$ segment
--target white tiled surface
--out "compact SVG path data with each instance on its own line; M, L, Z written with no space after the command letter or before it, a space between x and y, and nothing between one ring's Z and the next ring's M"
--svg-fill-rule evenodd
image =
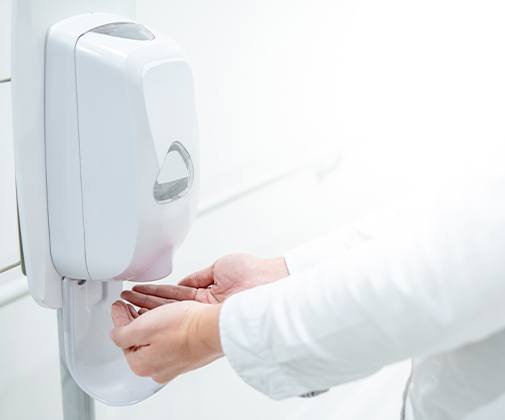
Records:
M11 40L10 31L11 27L10 23L11 7L11 0L0 0L0 79L6 78L10 76L10 38Z
M10 83L0 83L0 268L19 260L17 225L17 219L15 197L14 165L11 126L10 97Z

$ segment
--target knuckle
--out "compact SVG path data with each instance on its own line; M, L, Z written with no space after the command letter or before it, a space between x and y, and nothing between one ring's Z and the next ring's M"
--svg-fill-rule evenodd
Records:
M121 347L121 341L119 335L118 329L116 328L110 332L110 336L112 340L116 346Z
M136 359L129 359L128 362L131 370L138 376L144 376L142 377L148 376L152 373L151 372L147 365L140 360Z
M159 384L164 384L163 378L159 375L153 375L151 378L156 382Z
M159 384L165 384L171 381L173 378L167 375L164 375L159 374L155 375L152 375L151 378L156 382Z

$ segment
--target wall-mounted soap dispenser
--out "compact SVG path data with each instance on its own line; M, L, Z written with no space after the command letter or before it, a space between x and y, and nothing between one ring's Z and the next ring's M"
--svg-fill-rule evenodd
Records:
M160 279L171 273L174 252L183 240L195 215L198 186L198 159L197 128L191 70L175 42L129 19L106 13L85 13L65 18L49 26L45 38L43 88L43 133L31 136L23 131L20 105L25 100L26 90L14 88L15 137L19 215L25 261L31 292L37 301L46 306L63 309L65 354L67 366L77 384L91 396L108 404L121 405L141 401L161 387L149 378L138 377L130 371L121 352L108 338L111 329L110 306L122 289L122 281L148 281ZM14 63L13 82L17 76Z

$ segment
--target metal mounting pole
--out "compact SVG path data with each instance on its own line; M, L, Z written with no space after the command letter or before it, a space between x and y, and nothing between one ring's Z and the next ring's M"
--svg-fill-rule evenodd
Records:
M95 413L94 400L79 387L72 377L67 368L65 358L64 338L63 315L62 309L57 309L59 344L60 364L60 368L62 391L63 420L95 420Z

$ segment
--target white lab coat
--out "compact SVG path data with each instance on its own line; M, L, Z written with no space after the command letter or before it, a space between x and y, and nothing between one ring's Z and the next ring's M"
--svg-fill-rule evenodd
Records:
M498 163L478 172L455 175L402 206L331 234L289 252L285 256L290 274L286 279L237 294L225 301L220 318L221 341L225 354L240 377L256 389L275 399L297 396L368 376L389 364L409 358L414 358L413 376L408 388L406 418L418 420L497 420L505 417L505 173Z

